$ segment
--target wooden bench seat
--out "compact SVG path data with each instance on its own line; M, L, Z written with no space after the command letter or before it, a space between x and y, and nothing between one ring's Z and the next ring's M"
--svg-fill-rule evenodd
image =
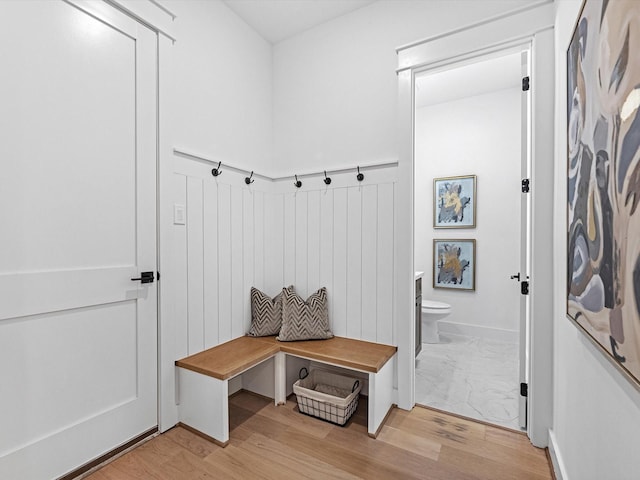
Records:
M273 337L259 337L255 339L270 345L277 345L282 352L326 363L361 371L377 373L396 352L398 347L342 337L335 337L325 340L296 341L292 342L280 342Z
M255 338L249 337L240 337L235 339L185 358L175 362L176 366L222 380L230 379L242 372L275 355L279 350L279 345L265 342L257 342Z
M178 370L179 423L225 447L229 439L228 422L228 384L229 380L271 358L275 358L273 385L275 393L275 401L278 405L286 403L287 382L286 357L292 356L362 372L367 375L369 396L368 421L368 432L371 437L376 437L393 403L393 368L391 360L396 353L398 347L341 337L324 340L280 342L274 337L247 337L246 335L174 362Z

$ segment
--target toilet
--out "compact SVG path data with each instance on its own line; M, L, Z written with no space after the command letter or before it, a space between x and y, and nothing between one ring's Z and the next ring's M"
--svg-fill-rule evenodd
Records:
M432 300L426 299L422 301L422 343L440 343L440 340L438 328L438 321L448 316L453 311L449 304Z

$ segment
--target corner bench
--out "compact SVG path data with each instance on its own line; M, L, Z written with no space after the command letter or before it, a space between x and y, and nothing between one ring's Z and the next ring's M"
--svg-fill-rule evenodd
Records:
M369 436L376 437L393 403L393 369L391 360L395 355L398 347L341 337L323 340L280 342L274 337L250 337L246 335L174 362L178 369L179 415L181 424L224 447L229 442L228 382L233 378L271 358L275 359L274 391L276 406L286 403L286 359L288 355L362 372L368 375L369 392L368 429Z

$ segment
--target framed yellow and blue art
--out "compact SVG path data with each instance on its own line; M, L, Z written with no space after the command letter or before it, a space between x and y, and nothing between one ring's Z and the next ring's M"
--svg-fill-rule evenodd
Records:
M444 240L438 239L433 241L434 251L433 257L434 261L433 270L433 288L440 288L458 290L466 290L475 291L476 253L476 243L475 239L450 239Z
M476 225L476 176L473 175L439 178L434 178L434 205L433 228L474 228Z

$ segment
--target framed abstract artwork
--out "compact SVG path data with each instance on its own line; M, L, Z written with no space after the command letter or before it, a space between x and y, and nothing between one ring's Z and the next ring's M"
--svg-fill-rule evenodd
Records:
M640 1L585 0L567 52L567 129L568 135L567 204L567 315L636 385L640 387L640 207L640 67L639 45L640 23Z
M476 243L475 239L457 239L455 240L434 240L433 288L438 288L475 291L476 254Z
M434 228L474 228L476 224L476 175L441 178L434 178Z

